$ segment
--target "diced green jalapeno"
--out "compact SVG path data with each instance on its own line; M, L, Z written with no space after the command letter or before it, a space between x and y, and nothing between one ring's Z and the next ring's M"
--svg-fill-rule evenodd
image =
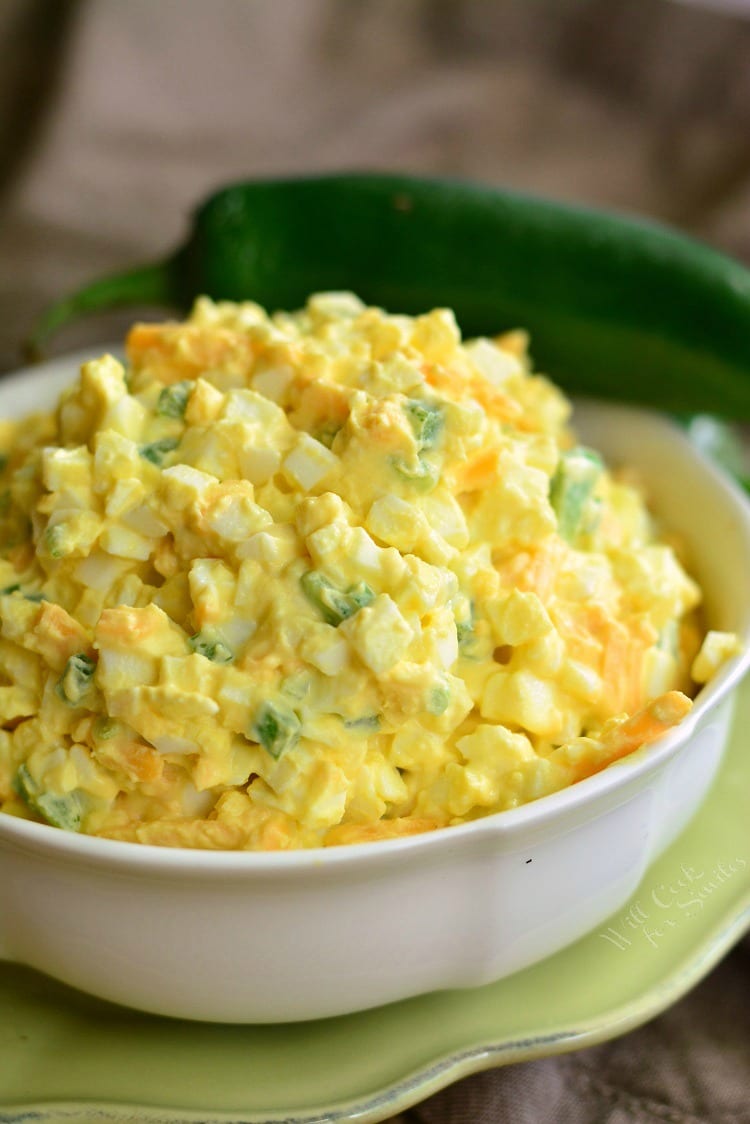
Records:
M416 490L422 492L427 492L432 490L438 482L439 474L436 467L421 457L417 459L416 463L411 464L404 459L399 457L391 458L391 463L396 473Z
M362 732L376 732L380 727L380 716L376 714L362 716L354 719L344 719L344 725L346 729Z
M348 590L346 595L352 603L353 607L352 614L360 609L369 605L374 601L375 597L374 591L364 582L359 582L353 586Z
M301 727L300 719L292 710L277 703L265 701L258 710L251 731L251 737L255 740L274 758L278 759L284 751L293 747L299 738Z
M26 765L21 763L17 771L13 782L13 786L16 792L28 803L38 794L39 790L38 786L31 776Z
M298 702L304 699L308 694L311 688L311 674L307 671L300 671L289 676L281 683L281 691L290 698Z
M456 624L457 638L459 648L465 648L472 641L474 634L474 629L472 621L463 621Z
M550 485L550 502L557 516L559 533L571 544L585 527L587 506L592 498L595 487L601 475L603 466L601 459L594 451L581 447L577 447L563 453Z
M34 602L41 602L44 598L44 593L33 591L25 591L19 583L15 583L6 587L0 591L0 595L9 595L15 593L20 593L22 597L26 600Z
M49 555L54 559L62 558L66 555L65 542L65 529L63 524L58 524L53 526L48 526L44 534L44 544Z
M117 735L121 725L114 719L105 716L101 716L95 720L93 727L93 733L95 738L102 741L109 740Z
M308 571L300 577L301 588L307 598L320 612L326 622L334 627L355 614L360 609L372 603L375 597L374 591L364 582L358 583L345 592L340 590L323 575L316 571Z
M147 444L143 445L139 447L139 452L142 457L157 466L161 466L167 456L177 448L179 441L177 438L163 438Z
M459 609L460 617L456 622L457 639L460 655L469 655L476 640L475 628L474 607L473 603L466 598L462 598Z
M450 702L450 690L447 686L441 685L433 688L430 693L427 702L427 709L430 714L437 716L442 715L447 709Z
M157 402L156 411L157 415L178 419L183 418L194 384L189 380L184 380L162 388Z
M320 427L314 434L315 438L322 444L330 450L336 437L341 428L339 424L333 422L329 422Z
M31 776L26 766L22 764L18 769L15 780L15 789L32 810L36 812L51 825L69 831L79 831L81 826L81 806L76 792L62 795L43 792Z
M80 706L91 685L96 666L96 662L84 653L79 653L70 657L57 684L57 693L62 700L72 706Z
M79 831L81 826L81 807L75 793L60 795L49 793L43 793L36 798L35 805L37 809L50 825L69 831Z
M198 633L189 638L189 643L194 652L218 664L227 664L232 662L235 655L223 639L215 634L203 633Z
M300 585L306 597L321 613L326 623L335 626L339 624L351 614L349 603L344 594L333 585L330 581L317 571L308 571L300 577Z
M404 407L420 449L430 449L436 445L443 427L443 416L441 408L431 403L416 399L408 399Z

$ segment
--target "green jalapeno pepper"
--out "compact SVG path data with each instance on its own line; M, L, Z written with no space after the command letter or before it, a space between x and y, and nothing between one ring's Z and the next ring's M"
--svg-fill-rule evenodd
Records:
M547 370L569 392L627 400L663 409L750 419L750 270L700 244L656 224L466 183L397 175L351 174L237 184L217 192L198 209L189 241L165 261L95 283L53 306L39 321L29 344L38 352L56 330L82 314L121 305L152 303L186 309L199 293L218 299L252 299L270 309L298 307L314 291L347 289L390 311L418 313L439 305L452 308L465 335L492 334L518 326L529 328L537 369Z

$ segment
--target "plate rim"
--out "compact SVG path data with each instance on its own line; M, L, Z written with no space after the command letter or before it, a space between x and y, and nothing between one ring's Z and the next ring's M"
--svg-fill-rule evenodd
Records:
M521 1037L511 1036L451 1050L370 1094L302 1112L285 1110L242 1111L177 1108L171 1109L134 1101L36 1100L0 1104L0 1124L59 1124L268 1124L378 1124L469 1076L490 1069L556 1056L596 1045L628 1033L665 1011L701 982L739 940L750 933L750 869L741 891L720 913L710 927L674 963L670 972L648 988L614 1008L580 1020L574 1020L544 1034ZM690 834L689 824L680 839Z
M502 1040L451 1052L370 1096L310 1112L239 1113L232 1111L210 1112L188 1109L168 1110L144 1103L90 1102L79 1100L17 1102L0 1108L0 1124L56 1124L59 1120L75 1124L93 1122L117 1124L309 1124L378 1124L435 1094L462 1079L485 1070L551 1057L596 1045L627 1033L657 1016L695 987L739 940L750 931L750 883L736 910L712 927L712 935L701 942L699 948L679 962L674 972L657 986L611 1013L551 1033L527 1038Z

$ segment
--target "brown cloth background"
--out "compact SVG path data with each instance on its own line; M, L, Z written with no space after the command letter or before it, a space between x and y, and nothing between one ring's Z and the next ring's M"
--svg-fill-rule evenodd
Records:
M609 205L662 218L750 261L750 6L734 0L735 13L654 0L84 0L0 0L0 371L17 366L20 341L44 303L95 275L158 257L181 240L192 205L214 187L233 178L339 168L385 168L462 175L558 197ZM400 1122L471 1124L490 1122L577 1124L739 1124L750 1121L750 947L746 940L686 998L648 1025L614 1042L573 1054L491 1071L462 1081L399 1117ZM67 333L58 346L112 338L113 324L106 321Z

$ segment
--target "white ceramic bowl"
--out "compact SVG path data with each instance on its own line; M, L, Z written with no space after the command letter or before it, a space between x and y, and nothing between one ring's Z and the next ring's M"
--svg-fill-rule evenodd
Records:
M747 646L700 695L686 722L652 746L565 790L518 809L423 836L326 850L270 854L179 851L85 837L0 815L0 950L5 958L28 964L83 990L146 1011L194 1019L236 1022L302 1020L363 1009L437 989L474 986L498 979L556 951L599 924L630 897L649 864L678 833L701 803L719 763L731 717L732 693L750 661L750 506L738 490L691 448L675 427L653 415L627 408L585 404L576 416L580 434L613 462L637 465L647 481L656 510L688 543L694 572L704 588L710 625L739 632ZM6 380L0 386L0 417L47 404L76 369L76 356Z

